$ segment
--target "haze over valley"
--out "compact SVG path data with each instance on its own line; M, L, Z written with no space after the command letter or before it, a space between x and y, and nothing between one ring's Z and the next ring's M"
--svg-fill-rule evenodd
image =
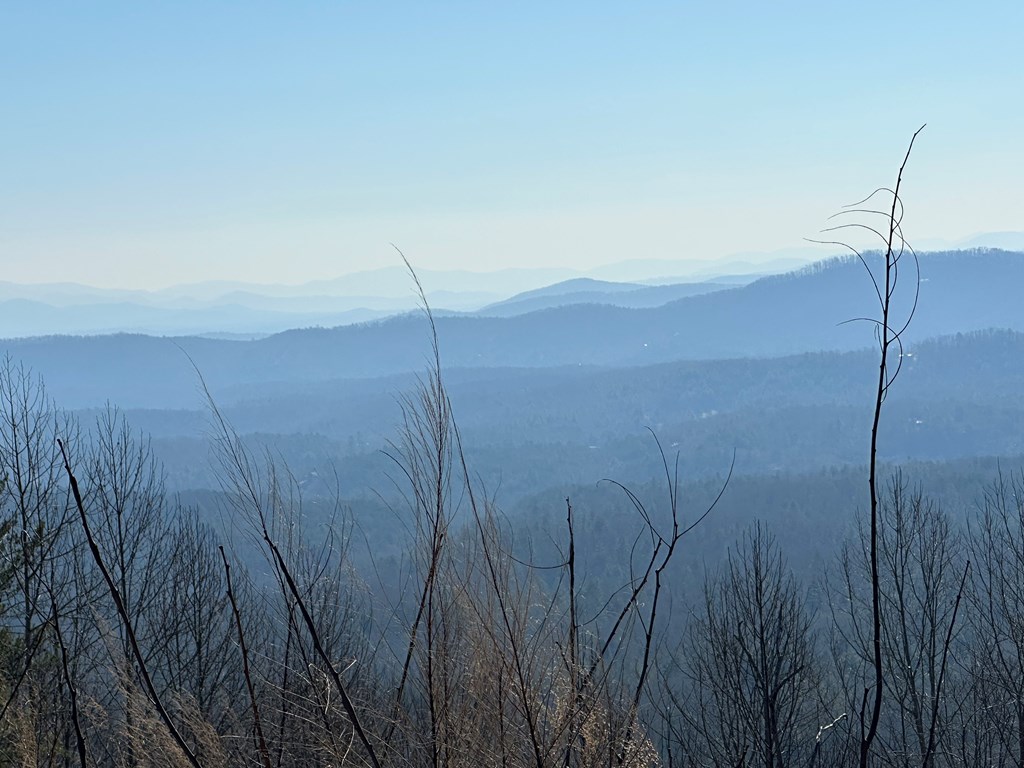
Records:
M732 471L734 482L773 483L781 478L858 471L864 464L875 370L871 316L875 299L864 265L850 256L830 258L775 275L719 274L707 281L648 284L569 278L458 313L432 307L444 380L473 473L512 516L540 500L591 491L605 478L636 485L655 481L661 472L655 439L679 462L686 483L704 483ZM48 394L86 425L107 407L119 408L128 422L148 436L166 470L168 488L187 497L220 490L222 482L210 452L211 402L246 440L282 459L310 494L339 494L354 510L375 509L394 469L390 448L400 433L403 400L430 369L430 323L420 307L366 322L265 334L243 325L230 338L123 334L8 339L1 344L12 362L43 376ZM918 291L900 293L892 312L905 314L917 300L913 322L903 337L901 384L888 399L879 457L892 464L910 462L930 477L941 466L981 460L989 478L1000 461L1015 462L1024 452L1020 429L1024 422L1024 311L1016 287L1024 283L1024 254L995 248L921 253ZM825 526L834 533L802 554L823 556L848 523L838 516ZM460 275L449 286L481 289L487 276ZM264 289L264 295L323 290L314 287ZM397 269L388 273L409 287L413 277ZM428 272L420 281L444 279Z

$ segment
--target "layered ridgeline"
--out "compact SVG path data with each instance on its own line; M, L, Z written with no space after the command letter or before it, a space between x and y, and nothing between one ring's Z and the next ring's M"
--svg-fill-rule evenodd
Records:
M646 301L651 292L684 287L569 281L499 304L566 301L567 305L505 318L473 316L437 317L446 380L474 470L509 501L540 489L612 478L641 481L658 471L649 427L680 457L689 477L720 473L735 456L739 473L802 472L864 463L876 363L870 324L843 320L872 313L872 288L859 262L838 260L738 287L716 288L652 308L629 309L603 302ZM401 419L399 400L427 364L428 328L421 312L380 322L328 330L297 330L253 342L121 335L90 338L57 337L4 342L10 353L44 375L50 392L66 407L88 409L110 402L128 410L131 422L153 436L178 488L217 487L214 473L203 462L207 415L192 357L231 423L281 453L301 477L339 477L346 493L372 494L387 486L388 460L381 453ZM943 460L1024 454L1024 334L1024 314L1013 287L1024 283L1024 255L997 250L922 255L919 311L909 332L902 380L889 397L881 451L885 460ZM592 303L576 304L579 295L590 295Z
M4 337L24 337L54 334L85 335L124 332L154 335L191 335L253 338L294 328L340 326L399 314L416 307L419 302L405 267L393 266L293 285L216 281L171 286L155 290L109 289L71 283L19 284L0 281L0 328ZM436 311L505 316L568 303L594 302L649 307L677 298L749 282L762 275L778 273L807 263L807 258L794 257L724 262L632 260L588 271L587 276L573 270L557 268L512 268L488 272L423 270L418 274L428 288L428 298ZM710 278L728 275L721 284Z
M631 308L597 303L573 304L507 317L467 315L437 317L445 368L588 366L633 367L671 361L776 356L826 350L842 351L866 348L873 342L870 324L847 321L876 314L873 290L860 263L851 258L820 263L793 273L759 279L747 285L680 298L655 307ZM197 404L194 362L216 396L229 387L373 377L421 370L425 366L428 334L422 315L415 312L380 321L334 328L294 330L251 341L183 337L173 339L131 335L33 338L1 342L4 350L44 374L53 394L68 407L84 407L110 400L126 407L189 407ZM924 254L921 258L920 303L906 338L908 342L957 333L995 328L1024 331L1024 309L1016 288L1024 282L1024 254L994 250ZM905 281L914 279L909 263L902 273ZM910 289L899 297L907 303L914 294Z

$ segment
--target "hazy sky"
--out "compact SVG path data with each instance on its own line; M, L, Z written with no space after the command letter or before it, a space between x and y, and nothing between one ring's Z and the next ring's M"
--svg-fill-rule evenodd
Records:
M1024 2L946 2L404 3L206 2L2 2L0 10L0 280L85 282L98 285L148 287L205 279L301 282L395 263L392 241L422 267L485 269L546 265L582 267L632 258L702 258L799 246L837 207L892 181L912 131L927 121L905 182L910 236L956 240L980 231L1024 230Z

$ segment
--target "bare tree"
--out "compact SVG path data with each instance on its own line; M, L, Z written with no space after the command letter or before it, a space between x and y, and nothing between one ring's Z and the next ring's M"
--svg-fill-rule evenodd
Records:
M243 702L244 682L236 649L226 590L225 575L217 558L217 537L211 527L200 520L197 511L174 509L170 522L162 581L145 616L151 648L148 654L149 663L161 691L173 692L177 697L188 697L202 717L219 733L232 733L237 717L235 708Z
M51 614L51 606L44 583L53 560L60 557L67 543L63 536L72 520L72 509L61 489L62 461L55 439L62 438L71 446L77 439L77 427L69 417L59 412L48 395L41 378L6 356L0 364L0 455L5 475L0 506L11 527L4 541L6 567L15 575L18 594L17 628L23 653L22 668L27 667L37 640L36 630ZM15 619L9 612L8 620Z
M808 765L814 750L815 734L822 717L820 706L820 667L816 656L813 618L800 589L772 538L757 523L729 555L722 573L706 582L703 609L693 618L676 662L684 679L672 681L665 687L666 721L680 723L666 748L673 751L675 758L703 764L773 768ZM689 696L678 687L681 682L688 687Z
M0 551L4 609L2 619L8 643L5 654L10 684L3 697L2 726L12 725L16 751L26 759L43 760L73 743L66 677L55 662L59 652L52 630L55 602L61 604L61 614L75 599L75 586L69 566L73 559L72 507L61 483L62 464L56 438L62 437L77 446L78 432L75 421L59 410L48 395L41 377L6 356L0 363L0 492Z
M967 755L989 759L992 765L1024 766L1024 476L1007 477L1002 474L985 493L980 516L970 532L969 545L975 567L974 586L970 597L972 629L970 667L976 686L971 717L963 725L969 729L963 746Z
M842 221L825 232L865 231L877 237L883 248L881 268L873 269L865 255L844 242L832 242L852 251L864 266L871 281L878 301L879 316L875 318L856 318L870 321L875 329L880 357L868 456L869 470L870 531L869 548L872 624L872 683L864 687L863 701L859 709L860 737L859 760L860 768L867 768L871 748L876 736L881 712L884 683L884 665L882 654L881 594L877 545L880 490L878 480L878 440L883 404L889 390L899 373L903 358L902 337L909 325L916 309L919 286L919 273L916 255L905 239L902 230L903 206L900 193L904 172L916 139L925 126L921 125L912 137L893 188L880 188L867 198L844 209L837 217L859 216L861 220L853 222ZM904 317L896 317L894 300L899 282L901 262L908 253L912 260L912 302ZM889 204L878 209L869 206L879 194L888 196Z
M167 501L161 468L153 455L148 439L136 433L116 408L108 406L97 418L89 437L88 453L79 471L83 476L83 498L96 542L116 584L133 625L132 629L149 650L149 636L154 632L147 620L157 615L156 602L159 594L169 586L164 577L172 561L171 548L174 537L174 509ZM119 628L119 641L124 656L130 656L125 628ZM121 620L115 614L107 613L114 625Z
M944 511L918 491L911 492L897 472L879 506L877 537L881 638L886 703L879 716L878 740L882 748L878 758L884 765L929 767L945 760L955 747L947 724L957 717L967 682L961 678L960 669L949 664L950 657L960 658L965 649L961 640L964 622L956 622L967 570L963 544ZM849 707L855 707L860 691L857 682L861 670L873 664L871 602L864 586L871 571L870 532L861 526L856 544L844 546L841 558L840 582L829 590L836 634L833 645L840 679L844 684Z

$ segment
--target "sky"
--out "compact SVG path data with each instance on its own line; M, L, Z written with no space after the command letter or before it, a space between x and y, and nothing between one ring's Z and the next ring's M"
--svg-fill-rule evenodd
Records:
M925 122L903 182L910 242L953 242L983 231L1024 231L1024 2L896 2L451 3L329 2L0 2L0 281L80 282L103 287L150 288L205 280L298 283L396 264L395 244L420 268L486 270L557 265L578 269L630 259L707 259L801 248L839 207L893 181L912 133Z

